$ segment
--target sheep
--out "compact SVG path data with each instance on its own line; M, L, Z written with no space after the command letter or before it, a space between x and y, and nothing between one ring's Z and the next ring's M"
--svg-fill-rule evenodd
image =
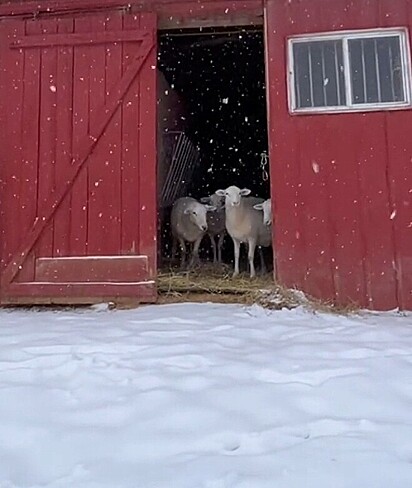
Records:
M254 210L263 211L263 225L269 228L272 224L272 215L271 200L270 198L260 203L253 205ZM259 248L260 252L261 266L262 270L266 270L262 249L262 247L268 247L272 243L265 244L269 242L266 238L267 233L264 233L263 243L261 244L258 240L258 245L262 246Z
M172 208L171 217L171 226L173 238L172 251L172 259L176 253L177 241L179 241L181 249L181 268L185 266L186 250L186 242L193 243L192 256L189 265L191 268L198 260L198 253L200 244L208 228L206 216L208 211L215 211L216 207L209 205L204 205L193 198L189 197L182 197L175 201Z
M215 192L218 196L225 197L226 228L234 243L235 267L233 275L235 278L239 273L239 265L240 245L242 242L248 244L248 258L250 269L250 277L253 278L256 274L254 264L255 249L257 245L266 247L271 245L271 232L270 227L263 225L261 216L258 210L254 209L254 205L263 203L265 199L253 197L243 198L252 192L248 188L240 189L236 186L230 186L224 190L218 190ZM262 254L260 259L263 260Z
M207 214L208 231L207 232L211 242L213 250L213 260L214 264L218 263L222 263L222 247L226 232L225 219L225 212L222 198L215 194L205 197L203 197L199 200L203 203L211 205L216 207L216 211L212 213ZM218 235L218 242L217 247L215 239Z
M254 205L254 209L261 211L263 211L263 221L264 225L269 226L272 224L272 215L271 198L270 198L261 203Z

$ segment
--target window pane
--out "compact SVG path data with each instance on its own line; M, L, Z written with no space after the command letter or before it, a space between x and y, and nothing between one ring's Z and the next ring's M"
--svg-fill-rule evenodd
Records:
M384 101L404 101L405 99L402 71L402 61L400 43L400 38L396 36L382 39L378 39L377 44L381 82Z
M324 52L325 68L325 78L326 98L328 106L335 106L346 105L346 101L345 82L343 57L342 42L340 41L322 42Z
M370 104L378 103L404 101L405 99L402 74L402 65L400 41L399 35L389 37L381 37L361 39L352 39L348 41L350 61L353 104L372 103Z
M346 104L344 77L342 43L339 39L338 41L327 41L299 42L293 44L293 58L294 62L295 90L296 108L321 107L341 106Z
M326 103L324 89L323 69L322 47L322 43L319 42L315 43L311 43L309 46L309 51L312 70L313 103L313 106L318 107L326 106Z
M310 71L309 58L309 50L308 43L300 43L298 44L294 44L294 64L295 86L296 105L298 108L309 107L313 107L313 104L311 92Z

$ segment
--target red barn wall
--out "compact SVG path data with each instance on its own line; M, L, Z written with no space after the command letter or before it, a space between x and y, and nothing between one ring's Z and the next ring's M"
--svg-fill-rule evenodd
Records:
M21 18L5 19L0 22L0 85L3 94L0 117L2 128L0 150L0 259L0 301L4 303L24 301L34 303L39 299L69 301L96 300L100 297L132 296L151 301L155 300L156 246L156 74L152 67L156 62L156 17L151 14L131 14L118 10L111 12L99 12L47 17L33 20ZM26 47L12 48L16 40Z
M412 119L412 110L328 115L289 115L287 101L286 39L290 35L366 28L412 26L412 3L407 0L266 0L267 73L268 85L272 193L276 223L275 240L278 276L284 284L297 287L315 296L344 303L353 301L363 306L384 309L398 307L412 309L412 214L411 210L412 168L412 139L409 135ZM50 191L60 177L51 163L46 141L34 155L31 151L14 161L15 166L0 166L1 203L0 222L2 233L1 252L4 267L23 238L21 229L28 229L36 216L35 202ZM181 26L256 23L261 21L261 0L202 1L140 0L133 3L132 10L158 12L158 26L165 28ZM13 95L2 99L0 121L7 122L8 133L17 134L16 138L3 139L3 149L12 153L21 146L28 147L27 137L37 138L38 118L26 117L38 101L33 97L16 109L13 100L25 97L19 80L26 79L26 84L38 83L32 75L39 62L38 55L29 53L23 66L16 51L0 81L4 93L12 91ZM109 209L87 241L88 249L76 249L85 242L70 231L73 241L67 241L67 219L58 219L39 240L40 255L99 254L121 248L122 252L130 251L130 245L125 246L118 232L112 239L105 234L108 224L118 226L119 207ZM0 4L0 15L26 15L35 12L58 12L109 7L123 7L121 0L55 0L51 1L8 2ZM52 17L27 24L26 35L41 25L49 31L67 28L68 17L58 27ZM93 189L88 201L88 215L96 215L101 192ZM29 263L19 274L19 280L31 280L34 269ZM45 105L42 123L47 125L48 112L53 113L54 105ZM56 62L52 55L42 69L46 74ZM141 178L144 192L156 182ZM78 235L91 226L86 223L75 227ZM80 199L73 198L79 215L83 212ZM144 245L153 255L155 243L147 241ZM14 110L22 110L20 117L7 117ZM115 121L110 128L111 134L119 134ZM6 43L9 33L3 30L2 38ZM107 191L119 193L111 184ZM88 21L78 18L79 25ZM33 84L33 92L39 92Z
M267 0L268 68L270 111L270 140L272 193L276 212L276 229L277 267L280 278L286 285L295 286L317 297L381 309L412 308L412 139L409 133L412 126L412 110L406 110L337 114L290 115L288 111L286 41L288 36L300 34L383 27L412 27L412 3L406 0Z

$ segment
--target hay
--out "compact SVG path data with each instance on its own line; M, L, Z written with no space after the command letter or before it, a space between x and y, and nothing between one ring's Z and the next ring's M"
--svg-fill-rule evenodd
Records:
M159 273L157 283L161 303L165 303L189 301L209 301L223 303L259 304L267 308L278 309L286 307L291 308L298 306L302 303L291 290L285 289L274 283L271 274L251 279L248 274L242 274L232 279L232 268L225 266L202 265L202 267L186 272L182 272L171 269L166 272Z
M247 273L242 274L235 278L232 277L233 268L226 265L216 265L205 263L193 270L184 272L172 268L159 273L157 281L159 296L158 303L195 302L235 303L250 305L257 304L269 309L278 310L284 308L292 309L301 306L314 313L333 313L339 315L351 315L360 311L359 307L355 304L340 306L332 302L328 302L306 296L300 291L283 287L273 281L272 275L268 274L251 279Z
M245 275L241 275L235 278L231 277L231 271L225 267L216 268L209 266L187 272L180 272L172 270L158 275L158 288L160 292L193 292L219 294L243 294L253 292L263 287L271 286L272 281L270 277L259 277L252 279Z

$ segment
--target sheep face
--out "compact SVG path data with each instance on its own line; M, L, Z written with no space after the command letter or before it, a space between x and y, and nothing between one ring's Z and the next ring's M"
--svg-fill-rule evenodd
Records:
M246 188L241 189L236 186L230 186L224 190L218 190L215 192L217 196L225 197L225 206L239 206L241 201L241 197L249 195L251 192L251 190Z
M204 204L208 204L215 207L218 211L224 207L224 197L220 196L215 193L213 193L213 194L209 196L203 197L199 200Z
M266 226L270 226L272 223L272 216L271 199L267 199L267 200L260 204L258 204L254 205L254 209L261 211L263 211L263 221Z
M210 205L205 205L198 203L194 203L196 204L191 205L184 210L184 214L189 216L190 221L202 231L206 232L208 227L207 224L207 211L215 211L217 207Z

